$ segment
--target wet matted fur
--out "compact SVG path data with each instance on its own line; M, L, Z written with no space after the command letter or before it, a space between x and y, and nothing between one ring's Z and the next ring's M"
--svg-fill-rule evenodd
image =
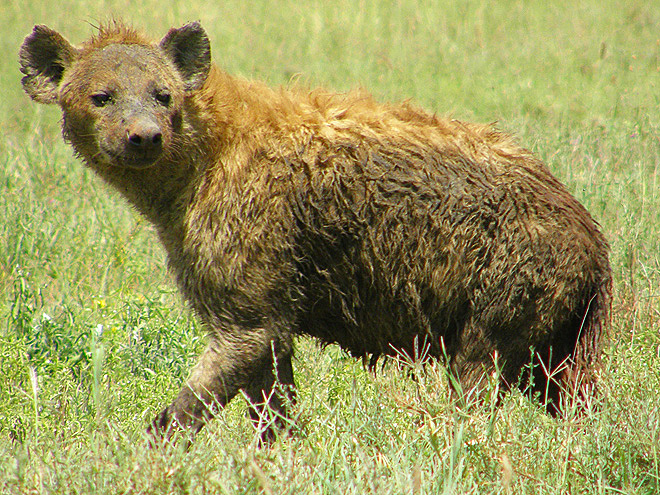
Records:
M64 136L87 166L122 193L156 228L179 286L210 334L210 343L178 396L154 421L151 432L168 436L173 424L197 432L212 415L213 405L223 406L242 389L251 400L255 420L266 405L285 416L285 405L294 399L292 359L295 335L310 334L324 343L337 343L356 357L371 358L403 352L413 356L422 344L430 357L448 357L450 369L463 388L479 387L493 368L496 354L503 384L540 391L554 413L566 397L587 395L593 387L610 308L611 279L607 243L594 220L539 160L495 128L439 118L409 104L381 104L360 90L343 94L297 88L272 89L263 84L233 77L211 64L209 39L197 22L171 31L158 43L119 23L110 23L78 48L69 44L59 33L38 25L21 46L20 57L24 89L34 100L62 106ZM533 373L525 373L532 357Z

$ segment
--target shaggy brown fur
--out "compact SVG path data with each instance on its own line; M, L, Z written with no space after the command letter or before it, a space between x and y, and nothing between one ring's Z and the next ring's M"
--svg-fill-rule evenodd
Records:
M153 422L152 433L166 436L175 423L194 432L242 389L252 401L255 420L266 406L285 415L285 403L294 399L291 360L295 335L310 334L325 343L337 343L357 357L374 357L402 352L414 356L422 345L432 357L448 356L450 368L464 389L481 386L497 355L503 384L538 390L554 412L566 396L588 393L599 361L601 337L608 321L611 282L607 244L596 223L538 159L492 127L442 119L407 104L385 105L360 92L343 94L295 89L272 90L264 85L232 77L211 65L208 37L197 23L171 30L157 45L116 22L77 49L46 26L37 26L20 49L24 89L36 101L61 105L64 135L87 165L115 187L156 226L178 284L210 332L210 344L174 402Z

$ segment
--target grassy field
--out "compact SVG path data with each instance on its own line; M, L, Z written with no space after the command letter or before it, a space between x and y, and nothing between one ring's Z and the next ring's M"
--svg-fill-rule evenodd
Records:
M67 493L464 494L657 494L660 484L660 4L646 0L470 1L244 1L4 0L0 4L0 128L0 493ZM154 415L171 400L204 343L203 333L175 290L151 227L75 159L60 137L58 109L34 104L21 91L17 55L21 41L38 22L54 27L75 43L87 38L98 23L113 16L130 21L159 39L169 27L200 19L211 37L214 60L228 71L280 85L294 78L343 91L361 85L385 101L409 98L428 109L463 120L497 122L540 156L601 224L611 244L615 286L613 326L607 347L600 395L585 418L552 419L519 394L508 394L498 409L489 404L466 408L452 402L441 368L389 367L372 375L336 348L320 350L313 342L301 339L295 365L299 388L298 433L260 450L240 397L187 450L148 451L143 431Z

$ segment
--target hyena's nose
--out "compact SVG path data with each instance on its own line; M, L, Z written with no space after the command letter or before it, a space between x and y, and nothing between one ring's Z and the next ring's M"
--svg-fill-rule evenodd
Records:
M129 147L136 151L140 150L147 153L151 153L159 151L162 143L162 133L160 127L153 121L146 119L137 119L130 124L127 130L127 139Z

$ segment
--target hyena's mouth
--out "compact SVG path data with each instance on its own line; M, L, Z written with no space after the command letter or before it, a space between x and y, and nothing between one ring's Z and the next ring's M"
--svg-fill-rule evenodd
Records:
M156 164L162 155L162 148L146 150L134 151L125 150L119 151L105 149L104 146L99 146L100 154L108 165L124 168L143 169L148 168Z
M125 167L139 169L148 168L156 164L161 156L161 152L157 153L151 153L147 155L140 156L136 156L131 154L126 154L122 156L117 158L117 161Z

